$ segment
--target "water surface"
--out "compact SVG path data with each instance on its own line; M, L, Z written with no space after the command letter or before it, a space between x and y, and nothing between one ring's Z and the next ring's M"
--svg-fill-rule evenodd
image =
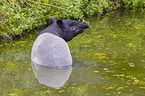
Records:
M52 69L45 68L43 69L37 65L32 69L30 56L33 43L39 32L34 32L31 34L23 36L22 39L11 42L1 42L0 49L0 96L104 96L108 95L113 96L145 96L145 34L145 16L143 13L121 12L114 12L106 15L99 19L97 17L88 19L88 22L90 22L91 27L68 43L73 59L73 65L71 69L60 70L56 70L52 71ZM46 72L50 72L50 70L54 74L60 73L65 74L66 72L66 79L61 82L61 87L51 87L39 81L39 75L41 80L47 76L43 73ZM49 80L43 81L48 83ZM42 73L43 72L40 70L47 70Z

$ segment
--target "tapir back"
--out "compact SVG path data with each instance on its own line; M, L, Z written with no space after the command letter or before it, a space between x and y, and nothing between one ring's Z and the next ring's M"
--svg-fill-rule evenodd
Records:
M31 56L31 60L36 63L40 65L51 67L60 67L71 66L72 64L72 59L69 48L66 42L61 38L50 33L44 33L40 35L39 35L35 41L32 48Z

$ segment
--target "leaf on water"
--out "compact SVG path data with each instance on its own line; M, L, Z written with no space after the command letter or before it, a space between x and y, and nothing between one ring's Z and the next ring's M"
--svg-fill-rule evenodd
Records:
M120 74L121 78L122 77L126 76L124 74Z
M109 45L114 44L111 42L109 42Z
M123 70L127 70L125 68L121 68Z
M116 87L111 86L107 88L104 89L114 89Z
M115 74L111 75L114 76L120 77L118 76L120 75Z
M118 92L119 95L121 92Z
M132 91L131 89L130 91Z
M140 60L143 62L145 62L145 60Z
M140 87L138 88L145 89L145 87Z
M16 94L8 94L11 96L19 96Z
M93 72L98 73L100 71L95 71Z
M104 70L109 70L106 68L104 68Z
M132 63L127 63L131 66L129 67L134 67L134 64Z
M132 76L126 76L126 78L129 78L133 80L137 80L138 79Z
M107 93L106 95L111 95L111 93Z
M130 86L125 86L125 88L128 88Z
M137 46L133 46L135 45L131 43L125 45L131 47L135 48Z
M90 47L92 45L84 45L81 47Z
M135 27L133 28L139 29L139 27Z
M113 73L113 71L107 71L105 72L109 72Z
M15 42L15 44L20 44L24 43L24 44L28 41L18 41L20 42Z
M135 85L139 83L141 81L137 80L134 80L133 84Z
M131 76L126 76L128 78Z
M113 74L113 76L120 77L124 77L126 75L122 74Z

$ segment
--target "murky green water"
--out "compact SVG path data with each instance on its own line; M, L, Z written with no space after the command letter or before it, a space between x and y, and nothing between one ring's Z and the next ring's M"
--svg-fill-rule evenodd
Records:
M45 67L39 66L31 66L31 58L30 60L31 49L34 41L39 32L36 32L26 36L24 36L22 40L18 40L12 43L10 42L1 42L0 49L0 96L104 96L108 95L113 96L145 96L145 14L141 13L116 12L114 13L110 13L98 20L97 18L90 18L88 21L90 22L91 28L87 29L84 33L78 36L68 43L70 48L73 59L73 64L72 68L63 70L53 70ZM51 88L56 86L61 88ZM50 74L44 74L48 72Z

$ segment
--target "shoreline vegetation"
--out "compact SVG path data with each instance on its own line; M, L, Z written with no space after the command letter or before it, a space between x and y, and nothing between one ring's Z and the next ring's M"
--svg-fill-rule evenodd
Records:
M79 20L80 21L85 22L85 18L91 17L97 15L101 15L111 11L118 10L130 10L136 12L136 11L145 12L145 1L143 0L70 0L72 1L68 0L18 0L20 1L14 0L1 0L0 3L0 11L1 9L0 16L0 40L2 40L5 38L7 38L7 40L12 40L13 38L14 37L18 35L21 36L21 35L34 29L39 26L43 27L45 27L41 25L48 25L49 23L49 19L52 15L53 16L56 18L75 19Z

